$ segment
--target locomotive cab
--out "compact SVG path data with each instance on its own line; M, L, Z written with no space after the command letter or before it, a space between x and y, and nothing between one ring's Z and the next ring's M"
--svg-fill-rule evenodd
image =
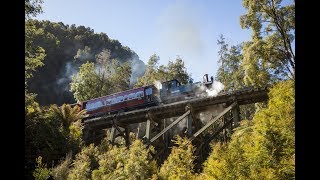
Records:
M181 84L178 80L174 79L174 80L167 81L162 83L162 88L160 90L160 95L162 96L166 96L174 94L178 92L179 92L179 88L181 85Z

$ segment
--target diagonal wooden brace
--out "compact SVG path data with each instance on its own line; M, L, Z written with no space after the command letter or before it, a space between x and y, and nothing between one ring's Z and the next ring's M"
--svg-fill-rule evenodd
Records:
M188 115L190 114L190 110L189 110L173 122L159 133L148 142L148 144L151 144L153 142L166 132L179 122L183 119Z
M205 130L215 122L221 117L234 107L238 104L235 102L232 104L224 110L213 119L211 120L203 127L191 136L190 140L192 141L194 139Z

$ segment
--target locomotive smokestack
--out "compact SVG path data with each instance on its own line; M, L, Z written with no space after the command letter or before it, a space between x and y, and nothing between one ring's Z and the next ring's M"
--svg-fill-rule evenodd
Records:
M209 82L208 81L208 74L205 74L203 77L203 83Z

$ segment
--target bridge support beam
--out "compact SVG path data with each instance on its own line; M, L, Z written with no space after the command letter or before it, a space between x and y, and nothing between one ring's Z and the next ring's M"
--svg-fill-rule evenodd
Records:
M192 136L192 129L193 113L193 109L191 105L192 104L188 104L186 107L186 111L190 110L190 113L187 117L186 125L187 127L187 136L190 137Z
M215 122L221 117L225 114L230 110L235 107L237 103L236 102L232 104L224 110L213 119L211 120L203 127L194 134L191 136L190 140L193 140L194 139L205 130Z
M125 131L124 129L125 133L124 138L125 138L126 146L129 147L130 145L130 129L128 125L126 128L125 126Z
M240 111L238 103L237 103L233 109L232 108L233 122L234 123L233 128L234 128L238 127L240 124Z
M121 130L119 126L116 124L116 120L113 120L113 124L111 130L111 136L110 140L111 144L114 144L115 138L119 136L121 136L125 139L126 145L127 146L131 145L130 144L130 131L129 126L121 127L122 128L125 130ZM118 134L116 134L116 131L118 131Z
M187 135L189 138L192 134L192 117L193 116L189 115L187 117Z
M88 127L85 126L83 130L82 129L83 133L82 134L82 138L85 143L86 144L90 144L91 142L90 138L91 139L94 138L94 131L90 129L92 128Z
M151 127L151 123L156 126L158 126L158 122L157 124L154 120L155 118L152 113L152 112L149 111L146 115L146 120L147 118L145 132L145 137L144 135L145 140L149 141L150 139Z
M150 137L150 132L151 120L149 119L147 119L146 124L146 131L145 136L149 141Z
M163 136L163 141L165 146L165 150L163 151L167 151L167 149L169 146L169 138L168 133L164 133ZM164 130L167 126L167 124L166 119L163 119L163 128Z
M116 134L115 129L116 131L115 127L112 126L111 130L111 134L110 132L111 136L110 139L112 145L114 143L115 137L115 132Z
M165 133L174 126L178 123L188 115L190 114L190 110L188 110L188 111L178 118L168 126L165 128L159 133L148 142L148 144L150 144L160 137L162 135Z
M84 126L83 131L82 129L83 134L82 132L82 138L85 144L88 145L92 143L96 144L95 145L99 144L104 137L105 136L105 132L104 129L97 129L99 130L93 129L89 126Z

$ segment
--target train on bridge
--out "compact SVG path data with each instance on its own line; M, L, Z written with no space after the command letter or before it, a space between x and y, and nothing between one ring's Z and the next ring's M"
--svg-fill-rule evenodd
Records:
M86 119L97 117L107 114L113 114L113 113L129 111L148 107L155 106L162 104L166 104L192 98L203 97L207 96L208 90L212 89L214 81L212 76L209 81L208 74L203 75L203 82L198 82L194 83L191 81L187 84L181 84L178 80L174 79L169 81L163 82L158 88L154 85L150 85L133 89L128 90L105 96L88 100L74 104L80 106L81 110L85 109L88 115L89 115Z

